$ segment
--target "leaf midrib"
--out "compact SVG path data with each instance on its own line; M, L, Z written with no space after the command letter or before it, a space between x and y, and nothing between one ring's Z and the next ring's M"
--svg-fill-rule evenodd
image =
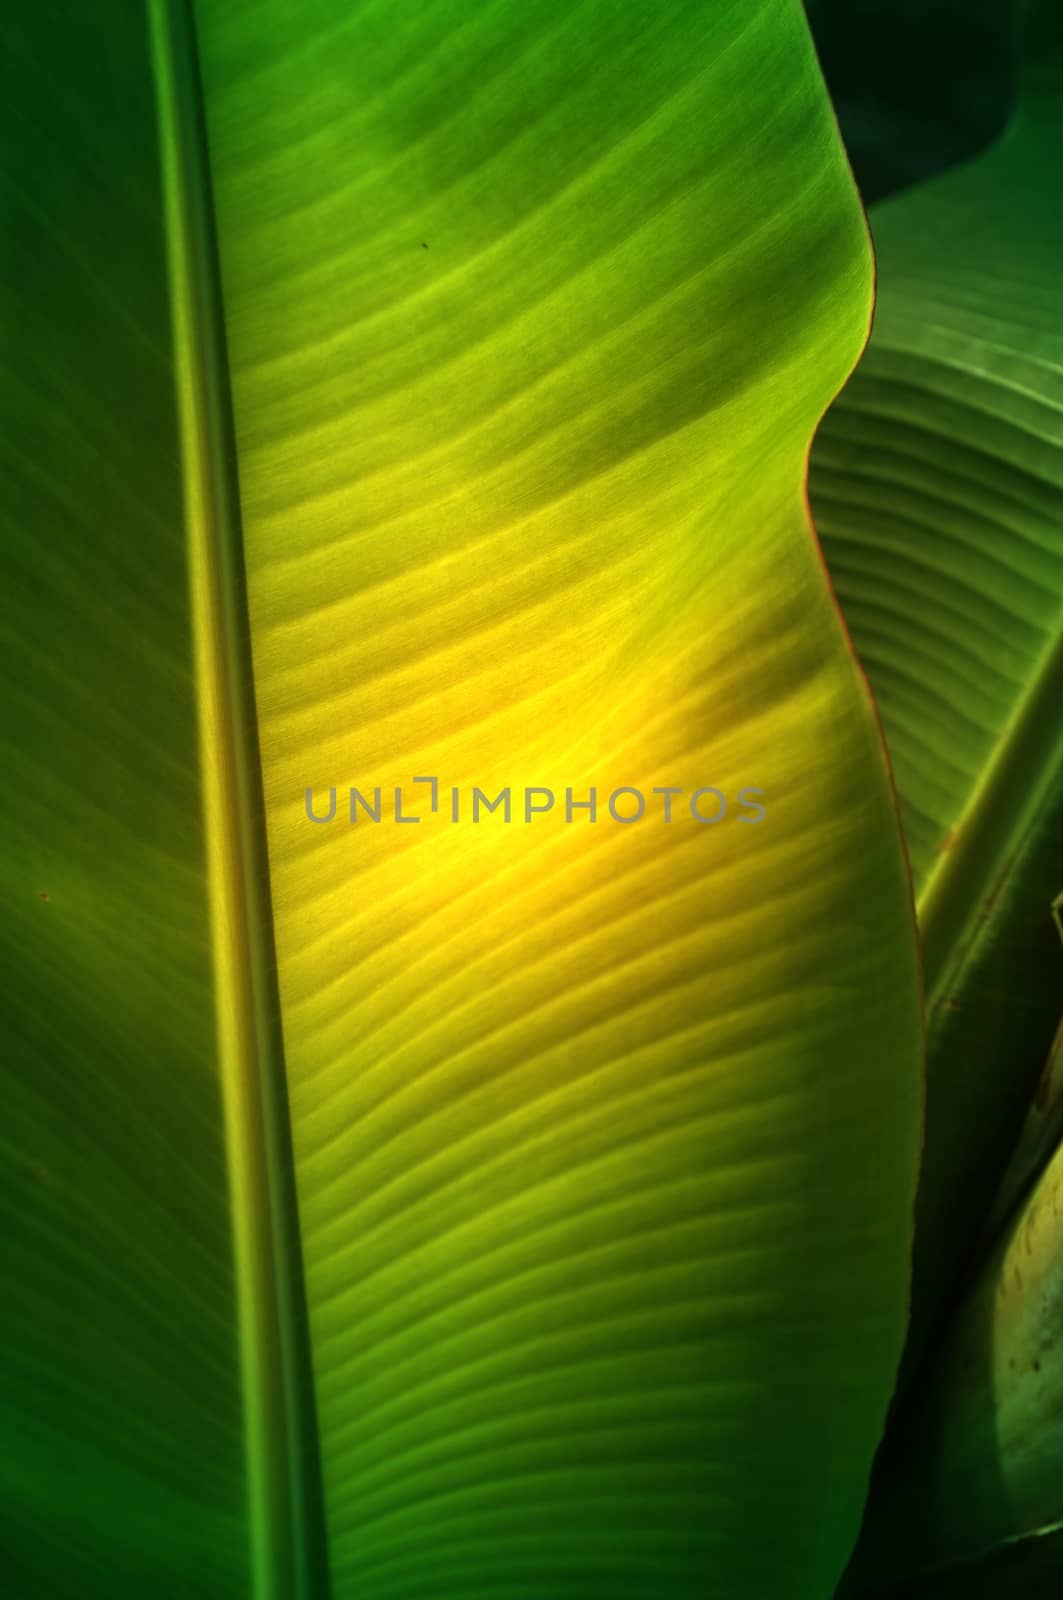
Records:
M219 1063L230 1187L250 1531L251 1592L255 1600L323 1600L329 1589L327 1547L276 968L232 409L206 135L193 20L187 0L149 0L148 21L157 106L171 305L176 398L188 563Z

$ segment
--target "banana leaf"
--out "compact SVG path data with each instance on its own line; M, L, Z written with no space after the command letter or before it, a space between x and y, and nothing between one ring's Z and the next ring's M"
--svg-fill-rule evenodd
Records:
M908 887L882 739L825 577L803 492L809 438L867 335L872 266L862 217L798 0L465 7L452 0L42 3L5 19L5 448L4 991L2 1534L7 1592L19 1600L461 1596L827 1595L852 1543L903 1337L920 1110L918 981ZM467 817L474 788L537 792L532 815Z
M917 1223L912 1329L904 1371L911 1373L976 1257L986 1213L1025 1116L1059 1016L1058 948L1049 908L1063 859L1063 630L1063 210L1063 23L1054 4L1034 4L1023 13L1020 107L1001 141L976 160L876 208L870 214L880 281L874 331L860 367L817 435L810 473L810 498L840 603L876 696L892 760L916 890L927 999L927 1130Z
M934 1600L974 1596L1003 1600L1019 1594L1048 1595L1058 1590L1063 1564L1063 1354L1059 1336L1063 1300L1063 1147L1059 1147L1008 1225L901 1414L883 1455L853 1576L853 1593L914 1596Z

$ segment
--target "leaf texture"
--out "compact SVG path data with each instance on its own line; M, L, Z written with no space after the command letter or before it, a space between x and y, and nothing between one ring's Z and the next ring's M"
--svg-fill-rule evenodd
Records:
M20 1262L5 1371L21 1361L20 1451L7 1466L41 1536L20 1536L25 1594L216 1594L373 1596L828 1595L852 1541L903 1335L919 1108L919 1008L908 888L881 742L823 574L802 491L808 439L865 337L871 290L867 238L797 0L677 6L282 3L196 5L150 7L151 61L128 23L130 62L48 83L44 27L26 20L17 102L41 133L14 188L21 214L55 223L72 153L121 187L141 172L126 234L117 200L86 208L50 284L30 221L12 367L29 392L39 372L77 440L120 439L114 491L138 506L108 524L104 482L89 469L68 489L53 414L25 427L16 459L27 478L17 659L48 660L41 618L114 606L101 662L92 623L64 669L22 676L15 750L56 796L46 829L23 789L6 796L22 827L5 865L18 913L14 1091L32 1115L20 1142L100 1193L101 1230L136 1220L170 1334L163 1347L108 1298L111 1268L138 1271L80 1211L55 1213ZM80 1456L87 1439L109 1473L123 1454L114 1410L139 1446L144 1506ZM62 783L75 765L129 773L128 814ZM140 161L76 140L98 96ZM102 296L112 258L127 264L92 335L61 284ZM173 1243L175 1184L202 1197L183 1225L211 1271ZM305 1294L315 1438L307 1442L297 1354ZM74 1167L92 1099L123 1110ZM348 821L349 787L383 794L382 822ZM514 819L451 811L510 787ZM607 801L623 787L648 799L641 821L618 822ZM166 1204L138 1206L140 1147ZM337 817L315 826L304 802L336 788ZM153 89L162 134L158 183L145 114ZM203 1460L191 1510L167 1488ZM168 1555L188 1517L193 1580ZM314 1507L305 1450L320 1451L323 1517ZM130 1373L126 1395L98 1413L110 1371ZM552 790L553 807L525 821L526 789ZM50 917L79 883L82 922ZM262 785L269 881L254 849ZM743 821L742 789L761 791L763 821ZM52 1050L48 1091L34 1099L35 1061ZM73 1337L63 1310L75 1269L80 1317Z
M1045 53L1049 33L1029 41L1023 103L1004 139L974 162L873 210L872 219L880 282L874 331L857 373L825 420L813 452L809 492L838 596L877 699L894 769L917 894L928 1006L927 1142L920 1197L910 1366L914 1364L972 1249L1048 1049L1058 1014L1057 945L1049 911L1063 855L1063 373L1063 216L1058 203L1063 121L1059 107L1059 54ZM1051 30L1050 7L1032 17ZM1008 1067L999 1061L1000 1040L1008 1040Z

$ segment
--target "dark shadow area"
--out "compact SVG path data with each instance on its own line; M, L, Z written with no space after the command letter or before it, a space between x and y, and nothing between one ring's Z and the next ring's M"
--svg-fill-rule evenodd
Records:
M1007 120L1013 99L1013 40L1015 0L805 0L806 9L856 179L867 206L971 157L995 139Z
M939 1525L956 1526L955 1505L941 1505L940 1496L954 1501L965 1477L971 1501L984 1513L991 1506L997 1519L1006 1523L1006 1490L1000 1474L994 1424L993 1332L992 1305L975 1294L962 1308L929 1364L895 1411L876 1460L861 1535L833 1600L961 1600L982 1592L976 1585L984 1569L984 1557L953 1559L950 1553L928 1570L926 1551L941 1553ZM958 1454L953 1427L958 1406L981 1429L975 1461Z

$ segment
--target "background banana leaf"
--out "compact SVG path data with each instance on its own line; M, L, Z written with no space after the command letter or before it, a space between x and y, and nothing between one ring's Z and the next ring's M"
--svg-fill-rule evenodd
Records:
M1047 1165L1010 1220L960 1310L934 1352L895 1425L881 1461L863 1539L851 1578L863 1593L932 1597L1050 1594L1057 1585L1063 1559L1063 1379L1059 1335L1063 1296L1063 1151L1057 1144Z
M976 160L873 209L871 219L880 279L874 331L857 373L818 433L810 470L810 497L844 614L873 686L890 750L916 889L927 996L928 1060L927 1140L921 1181L909 1371L971 1263L995 1189L1025 1115L1059 1018L1058 940L1050 909L1063 872L1063 439L1058 420L1063 394L1063 216L1059 205L1063 156L1063 41L1058 14L1049 4L1025 13L1021 105L1002 140Z

